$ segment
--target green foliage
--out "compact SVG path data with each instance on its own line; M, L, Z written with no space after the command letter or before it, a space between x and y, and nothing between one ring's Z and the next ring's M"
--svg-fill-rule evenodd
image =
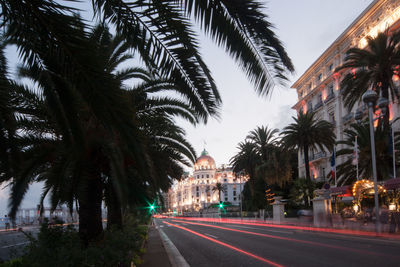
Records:
M15 260L12 260L2 265L11 267L25 266L40 267L49 267L58 266L62 267L73 266L129 266L133 260L136 264L140 263L140 256L142 252L142 246L143 242L147 237L147 225L138 225L132 218L128 218L123 230L115 228L105 231L102 239L95 243L91 243L87 248L83 246L78 233L73 226L50 226L46 223L43 224L38 235L37 240L30 235L31 244L27 246L25 255Z
M337 166L337 179L338 185L349 185L356 181L357 178L356 165L352 165L355 140L355 136L357 136L358 150L358 161L359 177L362 179L370 179L372 176L372 164L371 153L369 122L364 122L361 124L352 124L350 128L344 130L345 139L338 141L338 144L343 144L345 147L337 151L337 156L344 156L345 161ZM383 127L381 119L374 131L377 174L378 180L385 180L393 175L393 170L392 155L389 151L391 148L389 142L391 133L388 129ZM395 132L395 149L399 150L399 134Z
M281 134L282 136L282 144L288 149L298 149L304 153L304 161L306 172L306 178L310 180L311 179L309 167L309 160L308 153L310 148L322 150L327 149L331 151L335 143L335 134L333 130L334 128L333 124L325 120L318 120L314 112L307 112L305 113L299 111L297 119L293 116L294 122L284 128Z
M337 68L336 71L347 71L341 82L340 86L343 93L344 103L350 110L357 102L361 100L363 93L372 87L378 94L382 93L382 96L388 99L391 97L393 102L399 95L399 90L392 80L393 75L398 73L398 67L400 64L400 48L399 44L400 38L400 31L394 32L385 31L378 33L376 37L367 37L368 43L365 48L352 47L347 51L344 64ZM389 118L387 114L386 118Z
M309 179L303 178L297 178L293 183L292 187L290 191L290 200L295 203L298 204L304 205L306 207L310 207L311 205L311 199L313 199L314 195L314 190L318 188L318 185Z

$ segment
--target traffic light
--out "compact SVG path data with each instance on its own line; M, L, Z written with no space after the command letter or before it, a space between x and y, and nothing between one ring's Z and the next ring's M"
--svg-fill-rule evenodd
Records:
M219 204L219 208L222 209L223 209L223 205L224 207L223 202L220 202Z
M157 206L155 204L155 200L152 204L148 203L149 204L148 209L149 209L149 213L154 214L152 213L156 213L156 210Z

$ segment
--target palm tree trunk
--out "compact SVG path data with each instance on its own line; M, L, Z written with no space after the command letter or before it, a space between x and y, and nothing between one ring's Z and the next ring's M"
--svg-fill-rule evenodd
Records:
M120 200L118 198L112 185L108 185L107 188L107 195L106 199L107 211L107 229L111 229L113 226L119 228L117 229L122 229L122 212Z
M306 178L310 180L311 180L309 165L308 149L308 145L304 145L303 147L304 155L305 168L306 174Z
M79 206L79 234L82 241L86 247L89 243L89 242L95 240L101 236L103 230L102 223L101 202L102 204L102 183L100 177L90 177L87 182L85 190L78 196Z

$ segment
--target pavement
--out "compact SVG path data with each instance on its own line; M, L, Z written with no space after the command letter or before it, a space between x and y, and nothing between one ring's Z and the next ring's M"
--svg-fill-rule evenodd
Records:
M345 232L324 232L298 228L285 225L281 226L263 225L245 221L241 223L234 221L217 222L213 221L199 221L194 218L168 218L166 219L153 219L154 224L149 229L149 234L142 266L148 267L157 266L177 267L195 266L308 266L399 266L400 258L400 239L390 239L383 237L366 235L352 234Z

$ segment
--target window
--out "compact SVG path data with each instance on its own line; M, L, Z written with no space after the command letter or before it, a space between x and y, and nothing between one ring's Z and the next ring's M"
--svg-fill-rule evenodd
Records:
M208 175L207 173L206 178L209 178L209 174Z
M228 199L229 198L225 197L225 201L228 201Z
M328 68L329 71L332 71L333 69L333 64L330 64Z
M204 175L202 175L201 178L204 178Z
M208 183L206 184L209 184L209 180L205 181Z
M232 199L235 201L237 201L237 198L235 197Z
M196 191L199 191L199 186L196 186Z
M321 81L322 79L322 74L321 72L318 76L318 81Z
M233 196L236 196L236 191L233 191Z
M236 190L236 185L233 185L233 190Z
M224 182L227 182L227 179L224 179Z
M200 178L200 175L197 175L197 178Z
M213 175L211 175L211 178L213 178Z
M196 195L196 197L199 197L199 192L197 192Z
M331 84L330 86L329 84L328 91L329 95L333 94L334 93L333 90L333 84Z
M199 199L197 199L197 203L199 203Z
M330 113L329 114L329 120L331 123L335 124L335 114L336 113L332 112Z

